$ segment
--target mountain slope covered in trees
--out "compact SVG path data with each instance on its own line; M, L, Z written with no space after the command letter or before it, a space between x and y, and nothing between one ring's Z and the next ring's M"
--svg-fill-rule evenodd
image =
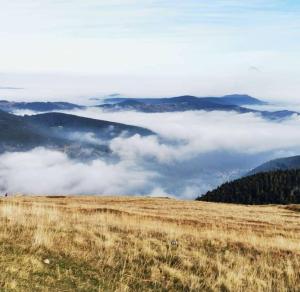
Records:
M219 187L212 191L208 192L204 195L196 199L202 201L249 204L296 204L300 203L300 170L288 170L284 171L277 171L260 173L238 179L234 181L225 183Z
M116 137L122 134L129 136L139 134L143 136L155 134L153 132L147 129L135 126L102 120L88 118L75 115L68 114L62 113L52 112L50 113L46 113L28 116L24 116L24 120L30 123L41 127L46 130L51 130L57 132L61 132L65 135L67 130L68 133L76 132L85 133L91 133L100 138L107 139L111 139Z
M37 146L43 145L47 143L47 137L40 132L34 125L25 121L23 117L16 116L2 111L0 109L0 153L7 149L13 148L18 149L22 148L25 149L29 148L33 145L39 145Z
M49 113L23 117L14 115L0 110L0 154L9 151L26 151L38 147L45 147L60 150L65 150L67 148L70 154L78 156L85 152L95 154L105 154L109 151L106 143L120 135L128 137L137 134L142 136L153 135L153 132L144 128L118 123L81 117L62 113Z

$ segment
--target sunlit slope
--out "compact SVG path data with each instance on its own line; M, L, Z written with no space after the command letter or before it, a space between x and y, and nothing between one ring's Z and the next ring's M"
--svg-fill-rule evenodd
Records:
M244 206L164 199L121 197L63 197L59 198L41 197L20 197L18 198L3 198L0 202L0 240L0 289L20 291L184 291L300 291L300 219L299 206Z

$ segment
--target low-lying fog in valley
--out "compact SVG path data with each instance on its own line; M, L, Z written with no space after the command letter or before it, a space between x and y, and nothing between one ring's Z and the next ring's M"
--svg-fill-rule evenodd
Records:
M99 158L91 160L70 159L65 153L43 148L37 148L27 152L8 152L0 155L0 183L2 192L18 192L34 194L109 194L169 196L192 199L223 182L243 175L261 163L274 158L294 155L298 154L296 150L300 145L299 129L300 125L300 117L296 115L281 121L270 121L252 113L241 114L232 112L211 111L192 111L168 113L145 113L130 111L106 112L98 108L90 107L83 110L73 110L64 112L81 116L139 126L152 130L158 135L145 136L135 135L131 137L120 136L108 142L113 155L116 159ZM104 142L95 138L91 133L80 135L77 139L87 139L100 144ZM16 114L33 114L33 112L20 111Z

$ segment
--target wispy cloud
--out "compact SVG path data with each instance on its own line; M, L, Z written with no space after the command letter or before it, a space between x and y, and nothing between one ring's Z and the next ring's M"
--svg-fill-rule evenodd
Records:
M260 0L246 1L228 0L205 1L191 0L184 1L156 0L121 0L86 1L76 0L52 1L16 0L14 1L1 1L0 20L0 34L2 45L0 51L2 57L1 70L5 72L26 73L31 72L44 73L55 72L87 74L96 74L110 77L112 82L130 76L130 83L136 83L136 79L143 76L152 84L156 82L155 78L170 78L177 87L193 89L197 89L200 95L206 94L206 88L213 94L216 88L224 93L238 91L276 96L283 93L283 97L291 97L291 93L285 93L288 87L296 97L300 89L296 76L300 76L300 1ZM253 65L258 68L264 68L264 74L254 74L247 69ZM156 92L165 93L167 85L159 84ZM111 93L121 89L110 87ZM147 80L142 87L147 88ZM274 83L278 87L273 90ZM88 89L88 82L84 86ZM148 94L145 89L144 95ZM132 85L127 86L132 89Z
M6 86L0 86L0 90L22 90L25 88L20 87Z
M252 72L261 72L261 69L255 66L250 66L248 70Z
M202 1L193 0L183 1L158 0L154 1L144 0L140 1L130 0L118 1L108 0L98 1L94 0L82 1L78 0L54 1L46 0L41 3L31 0L16 0L11 2L2 3L3 16L5 20L10 20L11 28L17 27L10 18L13 15L20 17L19 21L28 20L23 27L18 28L22 30L30 29L26 33L42 32L60 34L70 33L79 36L104 36L108 33L114 33L110 37L121 37L141 35L150 35L178 33L184 29L199 28L219 27L223 30L230 27L237 29L237 24L242 27L253 26L288 25L293 26L288 17L296 16L300 9L300 4L295 1L274 1L264 0L245 2L232 0ZM293 25L300 23L294 20ZM272 18L276 15L276 21Z

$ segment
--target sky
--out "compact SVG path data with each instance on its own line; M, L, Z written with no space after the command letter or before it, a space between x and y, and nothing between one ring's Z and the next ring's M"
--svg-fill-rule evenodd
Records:
M201 96L235 93L247 93L261 98L297 102L300 97L300 2L296 0L253 0L249 1L233 0L187 0L183 1L175 0L41 0L0 0L0 98L13 99L58 100L79 99L116 93L131 96L171 96L185 94Z

